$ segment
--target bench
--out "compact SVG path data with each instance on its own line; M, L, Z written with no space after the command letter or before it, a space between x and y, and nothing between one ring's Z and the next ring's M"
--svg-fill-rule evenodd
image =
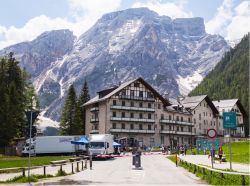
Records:
M67 160L59 160L57 161L51 161L50 163L53 165L59 165L66 164Z
M80 157L77 157L73 158L69 158L70 162L79 161L83 158Z

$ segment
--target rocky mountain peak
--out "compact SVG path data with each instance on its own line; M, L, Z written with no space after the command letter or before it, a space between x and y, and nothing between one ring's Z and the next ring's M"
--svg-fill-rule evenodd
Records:
M158 91L162 94L167 94L171 97L181 94L185 94L197 85L208 72L214 67L228 49L228 45L223 38L217 35L210 35L205 32L204 20L201 18L179 18L173 20L166 16L160 16L156 13L146 8L136 8L110 13L105 15L97 21L95 25L77 39L76 40L71 31L65 30L46 32L33 41L14 45L8 48L9 51L13 51L19 59L24 67L32 74L35 86L41 99L41 105L45 110L45 116L58 120L60 116L65 96L70 85L74 83L75 87L79 91L85 79L88 81L90 93L93 97L97 91L107 88L119 82L123 82L140 77L144 78L147 81Z

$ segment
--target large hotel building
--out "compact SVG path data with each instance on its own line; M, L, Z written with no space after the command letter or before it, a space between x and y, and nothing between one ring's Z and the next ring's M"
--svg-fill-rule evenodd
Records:
M128 146L133 146L137 145L142 146L155 146L166 145L175 146L183 144L194 144L195 137L200 136L205 136L208 128L216 128L219 134L223 132L222 124L218 123L219 112L207 96L202 96L192 99L192 97L188 97L178 102L174 103L164 98L142 78L138 78L124 83L118 86L98 92L98 95L86 103L84 105L86 112L86 134L113 134L116 139Z

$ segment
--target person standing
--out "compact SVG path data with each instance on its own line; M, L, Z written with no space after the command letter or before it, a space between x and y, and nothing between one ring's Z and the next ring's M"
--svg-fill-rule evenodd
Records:
M223 150L221 146L220 145L218 152L218 154L220 162L221 164L223 154Z

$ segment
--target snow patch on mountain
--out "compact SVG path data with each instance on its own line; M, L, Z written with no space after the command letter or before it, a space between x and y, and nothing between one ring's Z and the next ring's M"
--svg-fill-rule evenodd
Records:
M177 75L177 79L176 79L179 86L180 93L183 95L188 95L188 93L192 90L202 81L203 77L200 73L200 70L199 70L197 71L196 71L191 75L184 77L183 77L179 75Z

